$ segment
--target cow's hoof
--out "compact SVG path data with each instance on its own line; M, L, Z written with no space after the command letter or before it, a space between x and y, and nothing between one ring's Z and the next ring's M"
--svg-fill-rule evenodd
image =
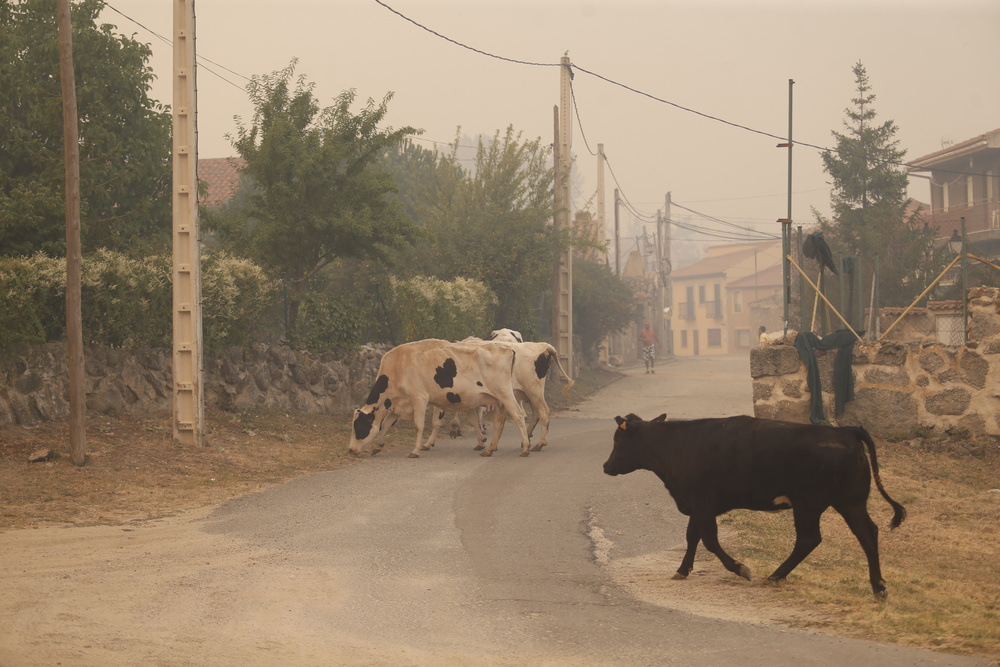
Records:
M680 572L676 572L671 578L673 580L685 580L688 576Z
M530 455L530 452L526 450L522 450L521 454L519 455L522 457L526 457Z
M411 452L408 456L408 458L419 458L419 454Z
M749 568L742 564L738 564L738 570L737 574L741 577L749 581L751 580L751 574Z
M421 446L421 451L430 451L431 447L432 446Z
M474 447L474 451L479 451L485 449L485 445L481 444Z
M784 582L784 578L779 578L772 575L768 577L767 576L767 581L776 585L780 584Z
M874 595L877 600L881 602L886 600L888 594L887 589L883 588L879 590L874 591Z
M542 451L542 448L548 443L540 443L531 448L531 451L536 451L534 452Z
M491 451L483 451L485 452L481 452L480 456L487 457L491 457L493 452Z

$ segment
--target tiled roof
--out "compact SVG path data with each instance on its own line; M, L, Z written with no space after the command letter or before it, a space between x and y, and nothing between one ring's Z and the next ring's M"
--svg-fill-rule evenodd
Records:
M780 287L782 284L783 272L783 268L780 263L776 263L758 272L730 282L726 284L726 289L742 289L756 287Z
M239 186L240 180L240 171L244 165L243 159L235 157L227 158L204 158L198 160L198 176L199 180L207 183L208 189L206 196L199 203L209 208L216 208L226 203L232 198Z

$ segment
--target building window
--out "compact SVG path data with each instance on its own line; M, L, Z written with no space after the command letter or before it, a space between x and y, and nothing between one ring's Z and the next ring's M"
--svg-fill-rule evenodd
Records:
M741 290L732 290L733 314L739 314L743 312L743 303L742 294Z
M704 285L699 285L698 288L699 294L699 298L698 300L699 304L704 304L706 300L706 290Z
M707 343L708 347L722 347L722 330L719 328L711 328L707 330Z
M681 330L680 334L681 345L680 343L681 348L688 348L688 330Z
M736 346L739 348L749 348L751 345L750 329L736 329Z

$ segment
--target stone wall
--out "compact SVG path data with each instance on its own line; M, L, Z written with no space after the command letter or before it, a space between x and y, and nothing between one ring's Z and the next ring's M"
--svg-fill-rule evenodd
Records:
M973 436L1000 434L1000 288L979 287L969 291L969 342L964 346L955 347L934 343L892 341L873 344L858 343L854 344L852 364L854 376L855 400L847 404L843 415L834 419L833 366L836 350L816 351L822 386L824 407L827 418L841 425L862 425L872 433L885 437L907 437L923 433L966 433ZM751 357L755 416L807 423L810 415L810 396L805 365L800 360L792 340L752 350Z
M248 349L237 348L206 354L204 379L206 405L232 411L254 408L285 409L303 412L347 413L362 403L375 379L380 360L388 346L364 346L353 352L315 354L281 345L270 346L256 345ZM85 350L85 384L88 410L106 414L170 411L172 387L172 355L169 349L143 349L131 351L94 347ZM0 360L0 424L10 423L28 425L42 421L65 419L69 413L66 350L65 344L48 344Z

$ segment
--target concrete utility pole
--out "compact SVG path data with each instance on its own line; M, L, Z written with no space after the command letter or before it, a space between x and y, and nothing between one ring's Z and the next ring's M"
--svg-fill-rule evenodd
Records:
M204 444L203 338L202 333L200 241L197 194L197 161L195 23L194 0L174 0L173 159L173 422L174 441L184 444Z
M572 124L570 80L572 76L569 57L564 55L561 59L560 76L560 105L556 108L555 167L555 216L554 223L557 229L571 232L570 197L571 151ZM552 305L552 342L558 352L561 363L568 373L573 374L572 282L572 248L567 248L562 254L556 268Z
M67 268L66 303L67 351L70 412L70 453L75 466L83 466L86 462L86 404L82 331L81 279L82 270L81 238L78 116L73 59L70 0L57 0L57 22L64 125L65 199L66 218Z

